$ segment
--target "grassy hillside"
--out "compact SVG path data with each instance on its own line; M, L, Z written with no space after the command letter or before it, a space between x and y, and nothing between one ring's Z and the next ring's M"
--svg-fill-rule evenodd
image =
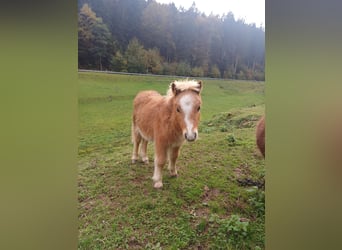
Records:
M180 168L178 178L170 178L165 168L163 179L164 185L163 190L156 190L152 188L153 158L153 145L149 143L148 154L151 163L147 165L140 163L134 165L130 163L132 147L130 133L131 123L132 101L137 92L148 89L154 89L164 94L172 78L162 77L118 75L87 73L79 73L79 119L80 123L79 166L79 249L264 249L264 161L256 149L254 135L256 121L264 112L264 83L239 81L204 80L204 88L202 94L201 122L198 142L184 144L177 164Z

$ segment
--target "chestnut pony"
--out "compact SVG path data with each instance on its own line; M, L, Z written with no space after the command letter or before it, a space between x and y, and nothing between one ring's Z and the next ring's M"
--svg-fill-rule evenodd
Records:
M265 116L262 116L258 122L256 128L256 142L257 146L265 159Z
M140 146L140 155L143 162L148 163L148 159L146 151L148 142L153 141L155 150L154 155L154 173L152 178L154 183L154 188L160 188L163 186L162 179L162 168L168 160L168 167L171 176L177 176L177 172L176 161L180 152L180 148L185 140L192 142L198 138L198 125L200 116L202 81L184 80L182 81L175 81L170 84L166 97L161 95L155 91L143 91L137 94L133 102L132 137L133 144L132 164L138 160L139 144Z

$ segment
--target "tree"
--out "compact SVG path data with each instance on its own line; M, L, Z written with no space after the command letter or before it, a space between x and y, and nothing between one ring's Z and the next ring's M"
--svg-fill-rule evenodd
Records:
M111 35L106 25L103 23L101 18L96 17L96 13L92 11L88 4L84 4L80 11L78 19L79 26L78 27L78 38L79 60L79 65L87 67L95 67L101 70L103 69L103 61L105 67L108 68L110 61L111 57L110 55L113 49L113 43L111 39Z
M127 60L124 56L120 51L117 51L115 55L112 57L111 64L113 70L116 71L123 72L127 72Z
M176 75L181 76L189 76L191 73L191 68L189 64L185 62L180 62L177 66L176 71Z
M165 62L163 64L163 74L168 75L176 75L177 63L175 62L171 63Z
M234 77L233 71L234 71L233 65L229 65L225 71L224 72L223 78L228 79L233 79Z
M149 1L147 6L142 13L142 17L141 21L142 25L142 37L146 45L146 47L150 48L157 47L164 58L168 61L173 60L175 55L175 45L174 40L172 36L173 27L175 22L171 20L175 20L176 16L173 16L174 12L174 8L170 7L166 5L161 5L154 1Z
M147 62L146 59L146 51L142 45L139 42L137 38L133 38L129 43L126 50L125 55L127 62L127 68L128 72L139 73L146 73Z
M202 68L200 67L196 67L192 68L191 72L191 76L196 77L202 77L204 76L204 72Z
M211 68L210 73L210 77L216 78L220 78L221 76L220 70L219 69L217 65L213 65Z
M146 55L147 71L149 73L157 74L161 74L163 73L163 69L162 62L163 61L162 57L161 57L158 49L157 48L153 48L146 51Z

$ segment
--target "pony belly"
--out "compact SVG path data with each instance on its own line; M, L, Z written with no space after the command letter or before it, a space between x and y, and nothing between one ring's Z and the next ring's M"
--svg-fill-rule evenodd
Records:
M144 140L149 141L149 142L153 141L153 135L148 133L148 131L143 131L145 130L139 129L141 128L137 126L136 128L138 132Z

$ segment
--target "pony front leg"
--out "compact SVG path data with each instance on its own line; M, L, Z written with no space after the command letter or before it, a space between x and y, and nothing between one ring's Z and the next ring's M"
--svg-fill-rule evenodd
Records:
M154 188L161 188L163 187L162 178L162 169L166 162L166 149L157 149L157 144L156 147L155 151L154 168L154 173L152 178L154 182Z
M178 157L180 149L180 147L172 147L174 148L170 148L169 153L169 163L168 167L171 176L176 177L178 176L176 164L176 161Z

